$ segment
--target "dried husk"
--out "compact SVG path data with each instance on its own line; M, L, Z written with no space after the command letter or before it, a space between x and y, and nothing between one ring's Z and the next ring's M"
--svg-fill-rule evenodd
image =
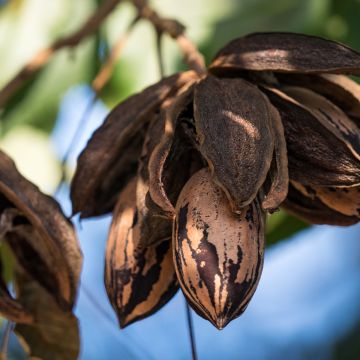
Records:
M273 104L278 110L280 114L284 128L288 155L289 173L290 178L305 185L330 186L356 186L360 184L360 163L354 153L353 148L346 140L345 136L341 139L339 132L335 133L333 127L326 125L327 117L318 111L314 111L277 89L271 88L263 89Z
M311 192L312 187L306 186L300 183L294 181L290 181L288 196L282 206L289 212L303 220L312 224L323 224L345 226L353 225L359 221L358 214L354 216L345 215L342 211L338 211L335 206L328 206L322 201L321 197L314 196L314 193Z
M189 129L183 121L182 115L180 115L179 122L175 130L174 138L168 155L161 169L161 185L166 196L166 203L175 204L182 188L190 177L193 174L202 168L206 166L206 163L197 149L197 145L195 139L194 129ZM174 216L174 212L169 212L155 203L152 199L149 191L146 195L145 204L146 206L153 215L158 217L172 220Z
M266 97L261 93L257 87L242 79L219 79L209 75L196 86L194 100L194 111L196 128L200 145L200 151L207 161L216 183L221 187L228 197L234 212L240 212L242 208L253 201L265 180L271 164L274 148L274 139L272 133L272 123L274 114Z
M343 75L325 74L314 75L310 74L276 74L277 77L281 83L296 86L304 87L309 89L324 96L337 106L356 122L355 123L360 127L360 85L348 77Z
M314 36L292 33L271 32L269 33L255 33L233 40L218 52L210 66L210 70L212 73L224 75L243 70L262 71L268 71L292 73L332 73L360 75L360 54L356 51L342 44Z
M149 174L149 190L151 198L157 206L159 206L167 215L171 219L174 215L174 206L169 196L169 191L167 188L164 174L166 165L170 163L168 160L175 141L179 136L175 134L178 127L180 115L188 106L192 102L194 86L189 82L187 86L184 86L174 98L170 99L164 106L160 115L160 119L163 128L162 135L158 144L155 148L150 157L148 166ZM171 172L175 176L170 179L179 183L177 177L185 174L180 170L177 175ZM181 150L172 153L177 157L181 155L183 151ZM178 160L173 159L172 163L180 164ZM177 145L181 147L183 144L175 144ZM173 170L176 168L172 166ZM184 164L187 166L190 164Z
M80 212L82 218L101 215L112 211L119 193L129 180L137 172L137 162L141 152L147 124L155 115L163 101L176 93L178 89L196 77L194 72L179 73L164 79L154 85L147 88L141 93L131 96L112 110L103 123L93 134L86 147L79 156L77 168L71 187L71 196L73 207L73 213Z
M155 241L155 245L151 245L145 248L139 245L143 240L139 239L138 234L135 230L137 225L136 204L136 182L134 178L125 188L120 195L114 213L107 244L105 263L105 283L109 299L118 317L120 326L124 327L136 321L151 315L171 299L178 289L177 281L172 259L171 244L170 237L162 241Z
M316 187L312 187L315 191L316 195L324 204L333 209L345 215L350 216L357 216L360 220L360 188L358 185L357 187L345 188L338 188L332 187L328 188Z
M152 211L152 206L148 206L146 199L149 192L149 175L148 166L150 157L154 149L158 143L161 136L163 128L160 119L155 119L150 123L143 146L142 153L139 161L139 165L136 182L136 198L137 226L133 230L139 232L136 236L139 240L138 247L146 247L157 243L169 238L171 231L171 222L167 220L164 216L159 216L159 213Z
M360 130L356 125L342 110L322 96L308 89L300 87L295 87L285 86L282 90L291 97L311 110L324 127L326 128L347 146L357 160L360 160Z
M241 215L232 213L227 198L220 188L214 184L209 169L203 169L192 176L180 194L176 208L176 216L173 233L174 261L177 274L182 290L193 309L201 316L208 320L220 330L231 321L243 313L256 289L262 270L264 250L264 214L256 200L242 210Z
M148 124L145 124L143 128L137 132L128 144L124 146L121 152L119 152L118 157L111 166L102 177L101 183L94 193L89 196L88 201L80 213L80 219L104 215L111 212L114 207L120 191L121 191L137 172L139 159ZM148 120L153 118L153 115L149 115Z
M73 226L66 218L57 202L49 196L45 195L34 185L23 177L17 170L12 160L4 153L0 151L0 172L1 214L2 218L7 217L11 222L7 226L4 236L16 258L19 265L54 297L60 306L65 309L71 309L75 301L82 264L82 256Z
M285 199L287 195L289 178L288 169L288 162L286 144L284 131L279 112L270 103L270 110L272 113L272 129L274 140L274 155L268 176L270 179L270 186L261 204L263 209L271 213L275 211Z
M188 134L179 117L180 122L175 129L175 137L163 167L162 174L162 183L164 187L165 193L168 199L171 204L176 204L177 199L183 187L191 176L200 169L206 166L206 163L199 152L196 147L194 147L193 139L189 138ZM174 216L174 212L169 214L162 208L162 214L172 219Z
M306 186L296 182L293 182L293 186L307 197L313 199L318 199L325 205L331 209L347 216L356 217L360 220L360 186L344 188L332 187Z

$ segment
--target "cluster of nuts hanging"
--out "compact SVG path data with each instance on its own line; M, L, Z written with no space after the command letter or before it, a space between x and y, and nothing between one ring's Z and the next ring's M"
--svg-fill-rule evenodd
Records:
M109 298L117 314L122 327L152 314L172 298L180 286L188 302L196 312L220 329L244 311L256 289L263 266L265 240L264 236L266 216L281 206L306 221L317 224L350 225L360 221L360 85L343 74L360 75L360 54L344 45L316 37L285 33L259 33L233 40L216 55L206 74L202 76L190 71L168 77L118 105L94 133L80 156L71 188L73 212L85 218L113 213L106 254L105 283ZM55 202L20 176L11 160L0 152L0 232L12 249L22 268L46 290L63 309L71 309L75 298L81 265L81 255L73 229ZM34 317L1 284L0 309L7 317L21 323L32 323Z
M302 219L318 224L350 225L360 221L360 86L344 74L360 75L360 54L343 45L316 37L285 33L257 33L234 40L217 53L207 75L199 76L190 71L168 77L118 105L91 138L80 156L71 191L74 214L79 212L82 218L100 215L113 211L113 218L107 245L105 282L109 298L117 314L122 327L151 314L167 302L176 292L179 284L188 302L197 313L221 329L245 310L257 286L263 267L265 216L282 206Z

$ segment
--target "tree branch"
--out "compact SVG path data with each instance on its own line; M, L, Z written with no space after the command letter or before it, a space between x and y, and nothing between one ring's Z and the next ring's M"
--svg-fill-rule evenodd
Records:
M157 29L155 29L156 31L156 47L157 59L159 70L160 77L161 79L164 78L165 74L164 60L163 56L162 45L163 36L162 35L163 33Z
M158 32L164 32L169 34L172 38L176 40L184 56L184 60L190 69L192 69L202 76L207 73L204 59L201 53L197 49L190 39L185 36L185 26L176 20L161 17L158 13L149 6L147 0L130 0L134 5L137 8L139 17L146 19L152 23Z
M79 44L84 39L95 32L101 25L106 18L122 0L106 0L85 23L83 26L74 33L66 37L64 37L54 42L51 46L40 51L11 79L3 88L0 92L0 108L3 107L10 98L21 86L26 81L35 73L47 64L56 51L68 47L73 47Z

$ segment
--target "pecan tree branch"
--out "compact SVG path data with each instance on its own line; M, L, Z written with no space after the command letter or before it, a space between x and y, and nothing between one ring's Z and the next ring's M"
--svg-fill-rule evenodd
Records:
M3 107L10 98L21 86L26 81L35 73L47 64L56 51L68 47L73 47L79 44L84 39L95 32L101 25L106 18L122 0L106 0L90 17L83 25L82 27L72 34L66 37L60 38L47 48L41 50L0 90L0 108Z
M156 47L157 59L159 70L160 77L161 79L164 78L165 74L164 60L163 58L162 43L163 37L162 35L163 33L157 29L155 29L156 31Z
M184 60L187 65L201 76L206 73L205 61L202 55L191 41L185 34L185 26L176 20L165 18L161 16L149 6L147 0L130 0L137 9L139 16L151 22L158 31L168 33L172 38L176 40L184 56Z

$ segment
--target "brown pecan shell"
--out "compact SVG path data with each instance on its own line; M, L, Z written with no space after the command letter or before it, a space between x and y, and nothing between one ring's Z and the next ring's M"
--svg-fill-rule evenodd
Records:
M173 233L174 261L177 274L182 290L194 310L201 316L208 320L220 329L226 326L229 322L243 313L256 289L262 271L264 251L264 215L256 200L244 208L240 215L232 213L227 199L221 188L214 184L209 169L203 169L193 175L184 188L179 197L176 208L176 216Z

